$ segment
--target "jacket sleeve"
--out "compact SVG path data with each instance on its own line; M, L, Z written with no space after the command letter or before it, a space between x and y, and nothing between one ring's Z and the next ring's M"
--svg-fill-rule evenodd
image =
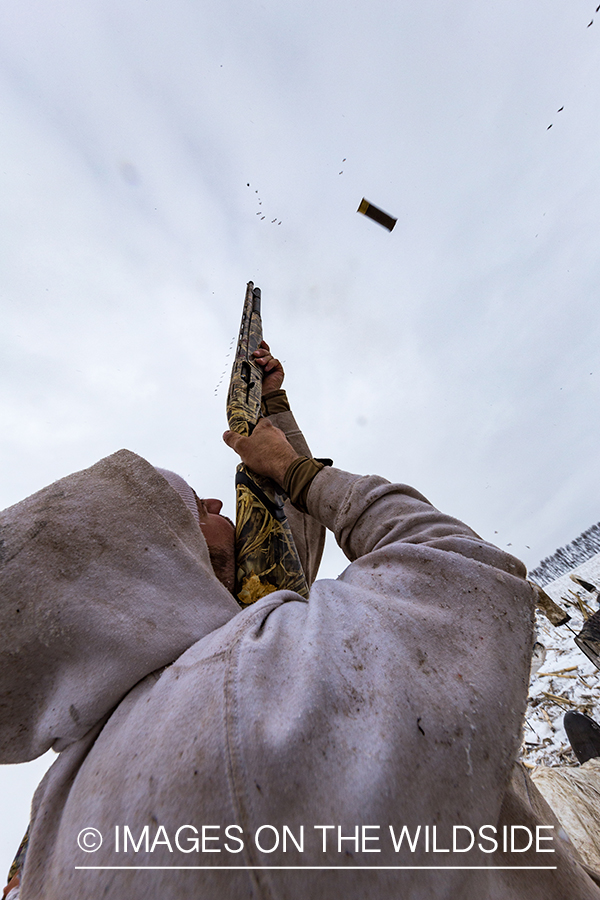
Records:
M519 742L526 701L533 618L533 600L522 563L482 540L468 526L436 510L417 490L374 476L359 476L326 467L315 476L306 501L311 515L331 530L351 563L336 580L316 580L307 602L284 592L266 599L252 612L253 621L234 653L236 670L229 707L235 713L229 723L233 781L250 820L260 822L370 824L382 826L382 853L376 862L402 863L384 839L390 825L414 828L437 824L439 834L450 833L453 825L463 824L472 828L497 823ZM464 855L463 863L487 863L486 855Z
M298 510L287 500L284 506L308 585L312 585L317 575L325 543L325 527L313 517ZM288 439L298 454L311 457L312 455L304 436L298 426L291 410L288 409L268 416L274 425L284 431Z
M419 492L406 484L393 484L378 476L360 476L327 467L316 475L308 494L308 508L313 515L335 534L336 540L346 556L352 562L376 550L391 546L397 543L419 545L460 554L501 569L521 578L526 576L525 566L517 559L485 541L461 521L440 512Z

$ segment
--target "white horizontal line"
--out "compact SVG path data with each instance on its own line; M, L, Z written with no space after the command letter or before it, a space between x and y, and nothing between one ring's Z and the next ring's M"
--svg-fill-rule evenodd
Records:
M556 870L558 866L351 866L345 865L343 866L76 866L75 870L135 870L139 871L150 870L281 870L367 870L372 871L395 870L446 870L450 871L471 870L487 870L491 872L495 870Z

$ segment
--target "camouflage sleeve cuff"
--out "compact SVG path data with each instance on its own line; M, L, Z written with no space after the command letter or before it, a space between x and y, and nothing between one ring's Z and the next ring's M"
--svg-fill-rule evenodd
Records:
M332 460L326 459L318 459L301 456L292 462L285 473L282 486L294 507L304 513L308 512L306 504L308 492L314 478L321 469L332 464Z
M261 406L261 414L265 417L279 413L289 411L290 407L286 392L283 388L268 393L262 397Z

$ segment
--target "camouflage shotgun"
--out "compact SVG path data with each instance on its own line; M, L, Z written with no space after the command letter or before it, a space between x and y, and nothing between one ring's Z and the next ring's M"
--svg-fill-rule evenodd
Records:
M242 607L248 606L267 594L279 589L289 589L308 597L308 589L300 561L283 507L284 498L279 487L270 479L255 474L241 463L236 469L236 520L235 543L236 564L234 594ZM262 339L262 322L260 312L261 291L248 282L240 330L227 398L227 417L230 430L243 435L250 435L261 415L262 369L256 362L253 354L260 346Z

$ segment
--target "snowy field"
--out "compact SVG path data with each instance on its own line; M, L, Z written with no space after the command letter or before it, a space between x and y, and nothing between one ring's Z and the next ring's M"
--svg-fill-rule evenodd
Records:
M581 711L600 721L600 672L575 644L573 632L579 633L584 621L581 605L586 614L597 611L597 602L594 596L580 587L567 574L544 587L545 592L572 617L566 626L554 627L543 614L537 612L537 641L544 647L543 660L536 671L534 662L523 739L522 757L526 765L578 765L562 725L564 713L569 710ZM593 584L600 583L600 553L572 571Z

